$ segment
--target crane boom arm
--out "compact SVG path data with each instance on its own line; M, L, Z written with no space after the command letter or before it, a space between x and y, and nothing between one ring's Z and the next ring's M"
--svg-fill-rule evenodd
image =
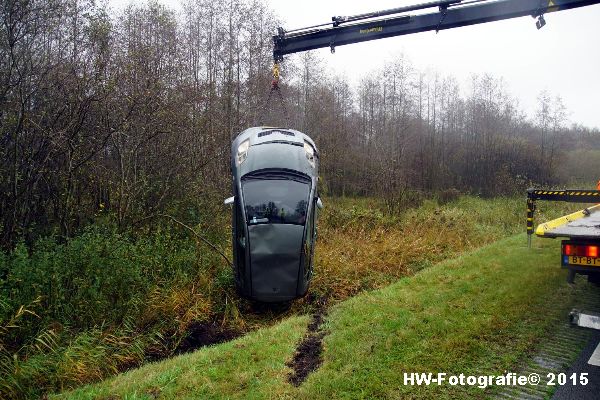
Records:
M437 1L348 17L333 17L330 23L287 32L282 28L278 28L278 34L273 37L275 62L280 62L284 55L315 49L329 47L333 50L337 46L427 31L436 31L477 24L526 16L531 16L538 19L536 24L539 30L545 23L543 17L545 13L599 4L600 0L474 0L468 1L454 0ZM434 7L439 11L411 16L405 13ZM363 22L355 21L367 20Z

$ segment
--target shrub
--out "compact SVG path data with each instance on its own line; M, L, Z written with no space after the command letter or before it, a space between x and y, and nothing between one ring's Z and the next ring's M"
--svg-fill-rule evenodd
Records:
M450 189L443 190L439 192L437 197L439 205L444 205L458 200L460 196L460 191L454 188L450 188Z
M0 287L0 295L15 309L21 305L29 303L38 297L42 298L43 322L59 322L75 328L87 328L103 323L121 323L125 317L137 313L137 305L158 282L166 283L189 280L198 272L194 245L191 241L173 237L164 232L136 240L105 227L89 226L81 235L61 245L53 237L38 241L30 254L23 243L18 244L13 252L6 259L3 266L5 278Z

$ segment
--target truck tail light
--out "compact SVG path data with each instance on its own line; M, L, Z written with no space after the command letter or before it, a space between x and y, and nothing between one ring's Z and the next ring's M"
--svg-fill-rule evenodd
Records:
M568 256L574 255L574 248L575 246L570 245L566 244L568 245L564 245L563 252L564 255L570 255Z
M563 255L572 256L588 257L592 257L597 258L598 256L598 245L585 245L563 244Z

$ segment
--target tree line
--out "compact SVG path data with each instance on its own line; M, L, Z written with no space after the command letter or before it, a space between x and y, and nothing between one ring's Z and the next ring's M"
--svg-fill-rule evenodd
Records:
M309 133L320 149L324 190L331 195L385 196L392 206L415 194L454 189L488 196L512 192L530 184L555 184L564 149L583 142L598 143L599 132L580 126L567 126L567 111L560 97L541 92L536 116L528 119L500 77L474 75L469 88L461 88L454 77L418 70L402 55L364 77L355 88L345 79L327 72L313 52L287 58L283 66L282 104L275 96L267 103L270 86L271 36L280 22L263 0L183 0L180 13L153 1L115 12L92 0L7 0L2 3L0 34L0 223L3 247L10 247L20 238L30 239L53 232L67 238L94 220L99 211L111 213L119 227L126 227L154 213L181 210L200 197L229 193L229 155L231 139L246 127L263 125L288 126Z

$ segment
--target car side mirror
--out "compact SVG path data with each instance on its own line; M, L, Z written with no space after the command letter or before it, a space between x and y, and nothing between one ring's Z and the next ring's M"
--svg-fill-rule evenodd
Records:
M317 199L317 200L316 204L319 209L323 209L323 204L319 196Z
M230 197L225 199L224 202L225 205L230 205L234 203L235 197L236 196L232 196Z

